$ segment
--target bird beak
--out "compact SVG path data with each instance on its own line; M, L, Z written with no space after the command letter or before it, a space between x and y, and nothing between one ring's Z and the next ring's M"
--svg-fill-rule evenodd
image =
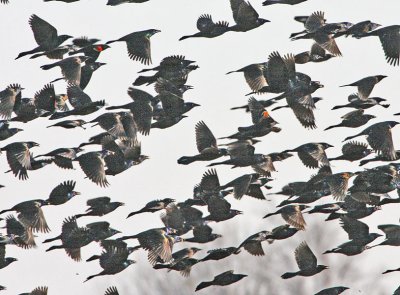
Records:
M194 87L190 85L185 86L188 88L186 89L193 89Z
M196 107L201 106L201 105L194 103L192 104Z
M81 195L81 193L79 192L75 192L75 195Z

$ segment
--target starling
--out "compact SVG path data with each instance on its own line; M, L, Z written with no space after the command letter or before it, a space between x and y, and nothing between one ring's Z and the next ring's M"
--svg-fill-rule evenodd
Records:
M65 41L73 37L72 36L66 35L58 35L57 29L44 20L37 16L38 15L33 14L29 20L29 24L33 32L35 40L38 45L39 46L29 51L22 52L18 55L16 59L27 55L36 53L44 51L49 51L56 48L60 45Z
M104 158L112 153L106 150L105 151L95 152L89 152L81 155L74 159L74 161L78 161L81 168L88 178L98 185L102 187L107 187L109 184L106 178L105 169L105 163Z
M179 41L181 41L189 38L198 37L212 38L217 37L229 31L229 23L225 21L221 21L214 23L210 14L203 14L198 18L197 23L197 27L199 31L199 32L192 35L184 36L179 39Z
M147 65L152 63L151 57L151 53L150 38L155 34L162 31L151 29L149 30L141 31L132 33L122 37L116 40L109 41L105 44L109 44L122 41L126 42L129 57L133 60L136 60L142 63Z
M317 168L321 166L330 166L329 161L325 152L327 148L333 147L332 145L325 143L308 143L300 146L294 149L290 150L286 150L283 152L297 152L300 159L305 166L309 168Z
M226 248L220 248L207 251L208 255L207 255L203 258L198 261L201 262L202 262L210 260L220 260L230 256L230 255L239 253L237 248L235 247L230 247Z
M276 4L280 4L295 5L299 4L308 0L267 0L263 2L263 6L266 6Z
M146 212L152 212L150 213L156 212L160 210L164 209L171 203L176 201L174 199L166 198L165 199L159 200L150 201L150 202L146 204L143 208L137 211L133 212L130 213L127 218L128 218L134 215Z
M34 230L35 231L39 231L45 233L49 232L51 230L48 226L43 212L41 207L48 204L46 201L37 199L35 200L31 200L22 202L16 205L9 209L1 210L0 215L6 212L15 211L19 213L18 218L19 220L24 226Z
M103 216L114 211L115 210L119 207L124 205L124 203L118 202L111 202L111 199L108 197L97 197L99 198L89 199L87 202L87 206L89 206L85 213L75 215L75 218L79 218L85 216Z
M359 110L352 111L348 113L341 117L342 118L342 122L336 125L333 125L326 128L323 130L328 130L333 128L342 127L356 128L365 125L370 120L375 118L377 118L373 115L364 114L364 110L362 109L357 109Z
M268 84L266 76L266 73L267 63L260 63L256 64L251 64L235 71L231 71L226 74L230 74L236 72L243 72L246 81L252 91L256 92L263 87L267 86ZM266 107L268 106L263 106Z
M297 64L304 64L310 62L315 62L317 63L326 61L330 59L335 56L329 53L326 53L326 50L319 45L318 43L314 43L309 51L307 51L297 54L294 56L296 65Z
M345 160L350 161L350 162L359 160L371 154L372 150L368 148L368 145L366 144L354 141L350 141L342 146L342 155L339 156L334 158L330 158L328 159L329 161L338 160ZM363 161L359 162L362 163Z
M47 295L48 293L48 287L46 286L40 286L42 287L38 287L34 289L34 290L29 293L24 293L18 295Z
M7 139L13 136L19 132L23 131L23 129L17 128L9 128L9 124L8 121L0 120L0 141L6 140Z
M69 83L79 86L81 78L81 64L85 62L85 61L89 59L89 57L83 56L79 56L75 57L69 57L62 60L54 63L41 66L42 70L48 70L57 66L59 66L61 69L64 79Z
M295 249L295 256L297 264L300 270L296 272L291 272L293 273L288 272L280 276L284 279L288 279L297 276L313 276L328 268L328 266L322 265L317 265L317 259L305 241L304 241Z
M259 15L249 2L247 2L244 0L230 0L231 8L233 14L233 18L236 24L235 26L229 27L229 31L241 32L245 32L256 28L270 21L259 17Z
M391 160L396 160L396 152L394 148L391 129L400 123L399 122L391 121L386 121L384 122L376 123L365 129L361 132L353 136L347 137L344 141L349 140L362 135L367 135L367 140L371 147L380 154L386 157Z
M240 250L242 247L248 252L252 255L257 256L264 256L265 254L261 244L263 240L264 241L268 239L267 238L270 233L266 231L262 231L260 232L250 236L237 247L236 253L240 252Z
M196 161L207 161L216 159L222 156L227 155L227 149L218 148L217 141L211 131L206 124L202 120L196 124L195 128L196 138L196 143L199 154L194 156L184 156L178 159L178 163L186 165Z
M350 288L346 287L339 286L337 287L333 287L322 290L314 294L315 295L338 295L349 289Z
M290 225L294 227L299 230L305 230L306 223L304 219L301 211L309 207L305 205L288 205L286 206L281 208L275 212L274 213L270 213L264 216L263 218L267 218L272 215L281 214L282 218Z
M79 152L83 151L84 150L79 147L77 148L59 148L50 152L46 154L36 156L35 158L40 157L51 157L56 165L61 168L66 169L73 169L72 159L73 160L75 160Z
M362 79L350 84L340 86L340 87L353 86L357 87L358 93L358 97L365 100L365 99L369 98L370 95L375 85L381 81L383 79L387 77L388 76L381 75L378 75L374 76L370 76Z
M224 286L232 284L242 279L248 275L240 274L236 274L232 273L234 272L233 270L229 270L229 271L224 272L214 277L213 281L202 282L197 286L195 291L198 291L207 287L215 285L216 286Z
M65 181L54 188L51 192L48 199L45 201L50 205L60 205L65 203L71 199L75 196L81 194L80 192L74 191L76 183L75 181Z
M4 119L9 120L10 119L13 112L14 111L18 108L21 103L21 91L25 88L22 88L20 84L10 84L10 85L6 87L7 88L1 91L0 92L0 116Z
M68 129L72 129L77 127L81 127L82 129L86 129L82 126L88 122L83 121L85 120L78 119L74 120L65 120L49 126L47 126L47 128L54 127L62 127Z
M386 60L390 65L395 66L400 64L400 25L393 25L374 30L370 32L359 35L360 38L370 36L378 36L380 40L383 50L385 54Z

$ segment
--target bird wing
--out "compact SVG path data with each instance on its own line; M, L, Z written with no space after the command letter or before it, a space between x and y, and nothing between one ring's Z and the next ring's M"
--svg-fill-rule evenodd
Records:
M236 20L234 17L235 22L240 25L241 24L253 23L257 21L259 16L259 15L255 9L254 9L250 3L251 2L242 1L242 2L239 6L238 11L236 16Z
M234 198L240 200L247 192L252 179L252 175L243 175L235 180L233 190Z
M276 171L272 161L271 158L267 158L269 159L265 159L265 161L259 164L251 166L255 172L265 176L270 177L272 171Z
M369 134L368 132L367 141L372 148L391 160L395 160L397 158L396 153L393 142L391 127L383 125L379 125L374 128L371 128Z
M111 199L108 197L99 197L97 198L89 199L87 202L87 206L94 207L101 207L110 203Z
M368 225L362 222L355 219L353 219L347 216L343 216L340 218L342 227L348 234L348 236L350 240L355 240L364 239L369 233L369 229Z
M345 114L346 115L341 116L341 119L346 120L350 120L356 118L357 118L362 115L363 115L364 111L363 109L359 109L355 110Z
M227 214L230 211L231 205L228 201L219 197L212 196L207 200L208 210L211 216L218 216Z
M123 126L125 132L125 136L126 136L134 140L137 138L137 132L138 130L135 122L133 116L133 115L130 111L128 112L123 112L121 115L121 122Z
M127 48L129 57L133 60L136 60L146 65L150 64L152 63L151 56L151 48L150 39L144 36L139 36L131 40L127 41Z
M306 223L304 219L301 211L299 207L296 205L293 212L285 213L286 212L281 213L282 218L289 224L296 228L300 230L305 230L305 227Z
M335 40L332 36L322 32L323 33L316 33L314 37L314 39L321 47L335 56L342 56L342 54Z
M244 71L244 76L247 83L251 89L251 90L256 92L257 91L263 87L268 85L268 83L265 76L264 77L264 73L266 70L266 65L264 64L253 64L248 70Z
M240 5L245 1L243 0L230 0L231 9L233 14L233 19L234 19L236 23L238 18L238 13Z
M305 241L304 241L296 248L295 253L295 258L298 266L300 270L311 270L316 268L317 266L317 259Z
M310 55L315 55L320 57L324 57L326 55L325 50L325 49L321 47L318 43L314 43L311 48L310 53Z
M400 226L398 225L390 224L386 224L384 225L380 225L379 224L378 229L382 230L385 234L387 239L399 240L400 238Z
M263 105L256 99L254 97L250 97L248 101L248 106L251 113L253 125L254 124L258 124L263 117L263 115L262 115L265 110Z
M395 29L397 30L392 30L384 34L380 34L379 36L381 43L383 49L386 57L386 59L389 64L394 66L399 65L400 61L400 34L399 29Z
M21 212L18 216L18 218L26 227L31 228L36 231L40 231L41 232L46 233L50 231L50 229L47 224L44 214L41 208L39 207L38 207L34 210L30 210L26 212L25 211Z
M17 99L16 96L10 94L8 89L6 89L0 92L0 116L5 119L10 119L13 111L16 100Z
M29 23L33 32L35 40L36 40L37 44L47 49L51 45L51 41L57 39L57 29L36 15L34 14L29 18Z
M55 96L56 96L53 84L46 84L42 89L35 93L34 97L34 101L37 108L52 112L55 110Z
M116 287L114 286L110 287L106 290L106 291L104 295L119 295L119 293Z
M150 132L152 118L153 110L150 104L143 101L137 101L132 105L130 109L133 115L133 119L135 122L139 132L143 134L144 135L148 135Z
M261 256L265 255L264 251L262 247L261 242L257 241L252 241L248 243L247 242L244 246L244 249L248 251L251 255L257 256Z
M332 176L328 176L328 183L331 194L334 198L334 199L339 201L343 201L347 193L348 187L348 179L345 179L339 175L334 175Z
M200 32L205 32L203 33L209 32L214 28L215 24L212 19L211 15L207 14L204 14L200 16L197 21L197 27Z
M320 11L316 11L318 12L313 12L307 19L307 20L304 25L307 31L311 32L315 32L317 30L325 24L325 21L324 12Z
M289 79L289 74L285 62L279 53L280 52L272 52L269 56L267 67L266 75L268 83L271 87L278 89L280 92L284 92L286 90Z
M365 150L369 147L368 146L367 144L353 141L347 143L342 146L342 152L344 155L353 153L355 149L358 150L364 151Z
M48 287L42 286L44 287L38 287L33 290L30 294L31 295L47 295L48 291Z
M308 105L306 104L310 102L307 100L303 100L303 102L300 100L296 98L289 96L287 100L289 106L292 110L296 117L299 121L303 127L307 128L314 129L317 127L315 123L315 117L313 111L313 109ZM304 96L312 100L312 96L310 95Z
M197 148L200 153L207 148L208 148L212 147L217 148L217 143L216 139L211 131L208 127L204 122L205 121L201 121L197 123L195 127L196 141Z
M92 101L90 97L85 93L82 90L79 86L75 85L69 85L67 89L67 93L69 100L69 101L74 108L79 108L87 105L91 103Z
M102 187L105 187L109 185L108 181L107 181L105 172L104 167L104 162L97 153L93 152L89 152L78 157L78 160L81 168L88 178L94 182Z
M75 181L66 181L56 186L51 192L49 198L60 196L65 196L72 192L74 190L76 183Z
M127 92L133 101L142 101L148 103L149 103L154 100L154 97L145 91L133 87L129 87Z
M228 149L229 154L231 158L236 158L245 156L254 155L255 147L248 143L244 143L240 144L236 144L233 146L229 146Z
M62 74L65 80L72 84L76 85L80 85L81 73L81 67L80 62L78 62L79 58L78 57L74 57L70 60L66 59L62 61L66 61L60 65Z
M214 190L219 188L220 186L219 177L218 179L217 171L214 169L210 169L204 173L201 180L200 185L202 190Z

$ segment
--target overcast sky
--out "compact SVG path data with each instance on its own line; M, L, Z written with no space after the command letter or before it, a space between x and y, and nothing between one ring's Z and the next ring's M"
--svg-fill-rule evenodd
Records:
M150 160L119 175L108 179L111 185L104 189L87 180L77 164L77 170L64 171L53 165L29 174L29 181L19 181L10 174L1 174L0 183L7 186L1 190L1 208L7 208L25 200L40 198L46 199L53 187L65 180L77 180L76 189L83 194L61 206L43 208L52 233L38 235L36 249L27 251L14 247L7 247L7 256L17 257L19 261L0 271L0 284L8 287L4 294L16 294L27 292L40 285L49 285L49 294L103 294L108 286L128 287L130 291L121 294L153 294L148 289L143 291L140 282L146 281L158 291L168 287L167 279L177 284L182 283L182 294L191 294L197 284L225 270L232 269L239 273L249 273L255 264L265 264L269 256L280 255L278 245L264 246L267 257L252 257L247 253L239 254L246 257L246 265L235 263L235 256L213 264L212 272L200 264L194 268L190 279L181 278L178 274L151 270L144 251L137 252L131 256L137 263L118 275L94 279L82 285L86 277L102 271L97 263L73 262L62 249L46 253L47 245L40 245L41 241L59 234L64 217L85 212L87 199L106 195L117 201L126 202L125 206L102 218L80 218L79 225L101 220L108 220L113 227L127 234L133 234L162 225L158 213L141 215L125 220L128 213L140 208L150 200L167 197L183 200L192 196L192 189L206 170L205 163L198 162L188 166L178 166L176 161L180 156L196 154L194 125L203 119L217 138L235 133L237 126L245 126L251 123L250 116L241 111L229 111L231 107L246 104L249 89L241 74L224 75L229 71L238 69L248 64L266 61L269 54L277 49L281 54L306 52L311 46L311 40L289 41L290 33L303 30L302 25L292 19L297 15L308 15L317 10L324 11L328 22L369 20L385 25L399 24L400 1L396 0L333 1L311 0L296 6L278 5L263 7L260 1L250 1L261 17L272 21L259 28L245 33L228 33L216 39L192 39L177 41L181 36L196 33L196 19L203 13L211 14L214 20L233 21L228 0L154 0L141 4L127 4L114 7L105 6L106 0L84 0L74 3L10 0L10 5L0 5L0 40L1 90L11 83L20 83L24 88L23 97L31 97L47 83L61 75L58 68L47 71L40 70L41 65L49 63L47 58L13 60L19 52L29 50L36 46L28 21L30 15L36 14L56 27L61 34L98 38L104 41L113 40L132 32L154 28L162 31L151 38L153 64L157 65L164 56L181 53L201 67L190 75L188 83L195 87L184 95L185 99L202 105L188 113L189 117L170 129L152 130L150 136L141 137L143 154L150 156ZM345 137L358 133L361 129L334 129L329 132L321 131L326 127L340 122L339 117L351 110L346 109L331 111L332 106L346 103L348 97L355 89L337 87L370 75L388 75L375 89L371 95L386 98L392 106L387 109L376 107L365 112L378 116L369 124L393 119L392 114L400 111L399 97L400 81L399 69L387 65L378 37L360 39L342 38L336 40L344 57L334 58L325 63L300 65L297 69L308 74L326 86L314 94L325 99L317 104L316 116L318 129L311 131L303 128L288 108L271 113L283 131L266 137L256 147L256 151L265 154L293 148L307 142L327 142L336 146L327 151L329 157L338 156ZM353 288L345 294L370 294L364 282L353 281L349 275L323 285L328 272L335 272L335 267L349 261L358 265L368 280L382 282L381 294L390 294L400 283L398 274L379 275L383 270L400 267L400 251L394 247L378 247L351 258L339 255L327 257L321 253L346 241L347 237L336 220L325 224L330 237L321 237L313 233L313 226L323 223L324 216L306 215L307 231L297 234L285 251L293 251L302 240L306 240L323 264L329 264L331 269L304 281L315 286L312 291L336 285L343 285ZM96 72L85 91L94 100L105 99L110 106L130 102L126 91L144 66L128 58L125 43L114 43L111 48L102 53L99 60L108 64ZM279 215L266 220L260 219L284 198L271 195L272 202L264 202L245 197L239 202L229 198L233 208L243 210L244 214L233 219L213 226L215 232L225 234L216 245L212 243L200 248L207 249L237 245L248 236L261 230L269 230L283 222ZM98 127L72 130L45 127L51 124L44 118L25 124L12 124L25 130L0 145L15 141L34 140L42 145L32 150L36 154L46 153L56 148L76 146L102 131ZM296 155L282 163L278 163L271 191L277 191L288 182L306 180L316 171L304 167ZM377 224L399 223L398 205L387 205L383 210L361 220L368 223L372 231L378 232ZM265 271L273 274L283 290L299 279L284 281L279 277L283 272L297 270L292 253L289 269L266 264ZM222 167L217 169L222 184L245 173L251 173L251 169L233 169ZM356 163L340 162L332 164L334 172L361 170ZM225 289L241 295L254 278L250 276L242 281ZM84 260L101 251L97 244L92 244L81 251ZM400 126L393 130L395 147L399 149ZM66 84L62 81L55 84L56 93L65 93ZM2 170L9 170L4 154L0 159ZM85 117L87 121L98 116L101 112ZM153 86L141 88L154 94ZM203 257L206 251L202 251L197 257ZM177 249L190 245L182 243ZM152 281L166 284L154 285ZM208 292L221 290L209 288Z

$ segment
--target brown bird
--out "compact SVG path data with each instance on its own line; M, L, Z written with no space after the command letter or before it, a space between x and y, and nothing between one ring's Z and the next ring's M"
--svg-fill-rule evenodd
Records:
M264 216L263 218L267 218L273 215L280 214L281 214L282 218L290 225L294 227L299 230L305 230L306 223L304 219L301 211L307 208L309 208L309 206L305 205L288 205L286 206L281 208L275 212L274 213L270 213Z
M344 173L339 173L330 175L325 178L325 179L329 186L331 193L335 200L342 201L343 201L348 191L349 179L356 174L349 172L342 172Z
M260 89L268 85L267 79L266 76L266 71L267 63L260 63L256 64L251 64L240 69L226 73L227 74L229 74L237 72L242 72L244 75L246 81L252 91L256 92Z

